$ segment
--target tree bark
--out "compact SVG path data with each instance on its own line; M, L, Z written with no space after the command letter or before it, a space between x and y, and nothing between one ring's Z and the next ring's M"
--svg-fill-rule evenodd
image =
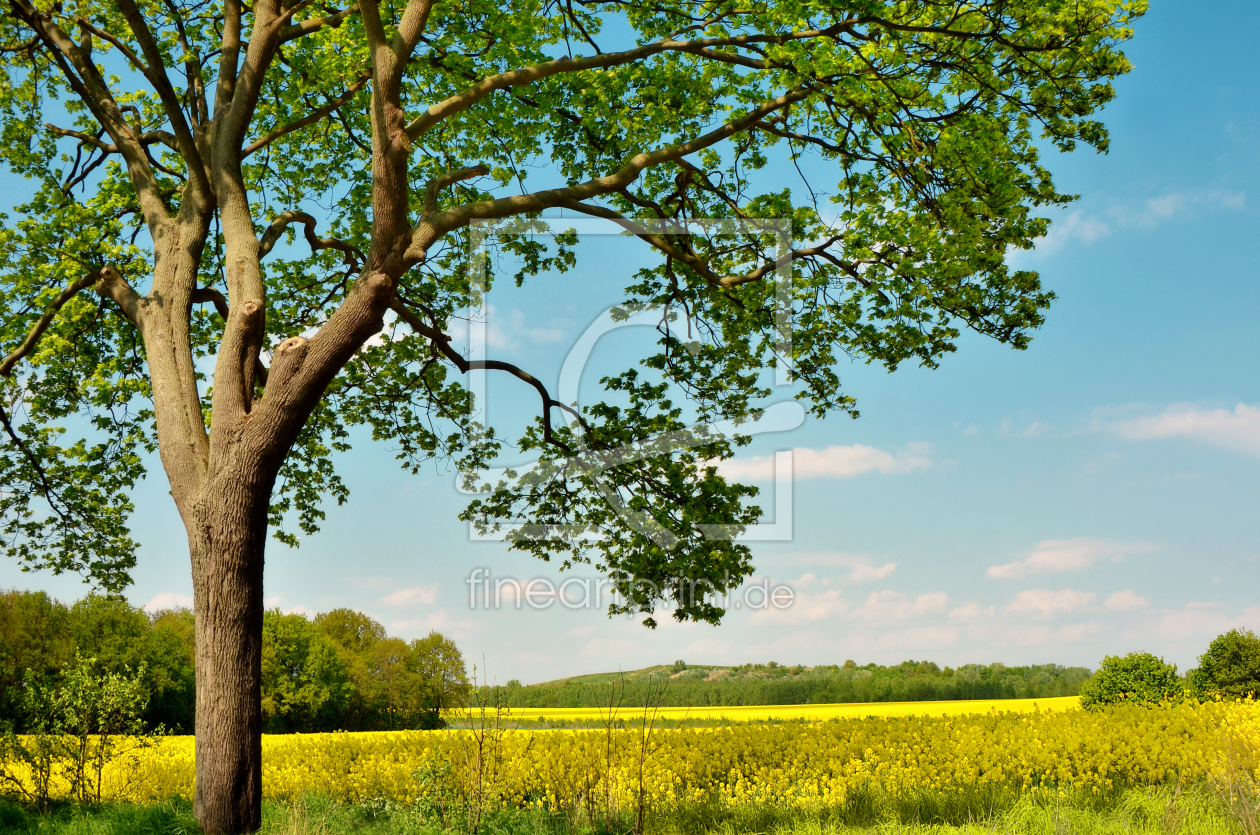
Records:
M257 830L261 824L261 655L263 608L263 571L268 502L274 478L265 476L262 466L242 466L213 476L197 498L188 524L194 583L196 624L195 815L207 835L237 835Z

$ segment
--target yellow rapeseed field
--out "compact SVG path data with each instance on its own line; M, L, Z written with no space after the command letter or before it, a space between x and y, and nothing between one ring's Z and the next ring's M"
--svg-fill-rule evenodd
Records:
M1016 712L1065 710L1079 706L1079 696L1041 699L1005 699L1001 700L890 702L741 706L667 707L657 710L657 716L671 722L689 719L704 720L723 719L739 722L777 720L820 720L882 716L940 716L987 712L992 709ZM512 710L513 718L525 721L597 721L608 716L609 710L597 708L517 708ZM612 712L617 719L631 720L643 714L642 708L622 707Z
M857 792L876 790L901 795L923 791L960 793L998 787L1023 791L1070 787L1099 791L1131 785L1195 780L1238 762L1239 751L1248 751L1247 769L1256 769L1255 751L1260 750L1260 704L1222 703L1154 707L1120 706L1097 712L1001 702L1003 710L963 713L937 705L883 705L886 715L655 731L645 738L639 730L422 731L265 736L263 742L263 786L266 797L286 800L311 791L346 800L382 797L409 803L423 797L564 809L598 800L598 804L631 809L641 787L649 804L688 801L809 807L843 805ZM103 785L107 798L139 800L192 795L194 741L189 737L172 737L111 767ZM870 706L843 708L868 712Z

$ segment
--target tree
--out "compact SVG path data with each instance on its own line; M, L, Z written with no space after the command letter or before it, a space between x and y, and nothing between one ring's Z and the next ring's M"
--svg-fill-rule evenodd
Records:
M407 643L399 638L387 638L376 643L369 651L369 667L375 687L374 697L388 718L388 729L393 731L399 714L405 710L412 684L407 665L409 653Z
M265 612L261 661L261 698L264 725L269 732L328 731L336 729L344 716L352 688L346 668L334 644L301 614L283 614L274 608Z
M388 637L383 625L363 613L343 607L317 615L314 621L316 627L336 645L346 669L352 687L342 727L349 730L367 730L373 728L371 711L373 707L372 698L376 689L370 665L370 652L378 642Z
M195 622L193 613L187 609L173 609L156 612L151 615L151 628L149 633L147 662L153 687L145 718L149 728L162 726L172 733L185 734L192 733L195 727L195 647L194 642Z
M125 667L134 670L147 659L147 638L151 627L147 616L121 596L92 593L77 601L70 608L70 631L78 652L93 659L108 671L119 671Z
M418 679L419 691L417 695L421 710L432 711L440 715L440 711L463 706L473 691L464 658L453 640L434 630L426 638L413 640L410 645L411 664Z
M1049 226L1034 210L1066 203L1040 161L1041 149L1106 148L1106 131L1092 115L1114 95L1109 80L1129 68L1120 48L1143 0L868 0L740 5L712 2L510 4L361 1L344 7L305 0L10 0L0 27L0 159L29 185L0 232L0 524L7 552L31 567L81 571L106 591L125 587L136 547L126 526L146 454L156 448L188 536L196 615L196 815L208 833L248 831L260 826L264 546L269 528L286 544L317 530L326 500L346 500L334 463L359 425L392 443L410 470L434 456L452 456L469 473L493 461L505 442L478 420L460 373L495 370L534 388L542 409L516 445L540 463L488 487L463 515L489 529L526 516L512 546L568 564L589 559L609 574L620 597L613 610L715 622L723 615L715 597L750 575L749 549L733 537L759 517L752 488L725 481L712 466L745 440L687 426L751 419L763 401L765 368L786 369L813 414L857 413L834 368L841 354L894 368L908 360L934 367L965 328L1024 349L1053 297L1034 273L1008 268L1007 252L1030 246ZM560 404L540 380L507 361L463 357L447 331L482 295L469 245L474 226L559 209L613 220L660 256L623 291L621 311L662 309L656 353L605 381L606 403ZM573 264L572 236L507 236L502 249L522 261L519 282ZM769 162L824 178L793 194ZM741 221L738 237L683 221L706 217ZM790 223L784 252L766 224L777 217ZM535 189L525 175L542 168L545 182Z
M40 809L47 812L54 787L59 783L78 801L99 803L102 798L102 774L108 763L121 757L129 758L128 770L135 771L135 753L152 745L156 734L147 734L142 716L149 693L142 679L144 670L99 671L96 659L76 655L57 687L40 681L27 685L23 694L29 723L25 736L7 733L0 736L0 787L24 797ZM6 766L17 765L16 773Z
M1180 701L1184 695L1184 684L1178 675L1176 665L1166 664L1163 659L1146 652L1133 652L1123 657L1105 656L1097 672L1082 684L1080 695L1081 705L1087 709L1096 709L1105 705L1120 703L1141 704L1155 704Z
M1216 637L1199 660L1199 667L1190 673L1191 687L1199 698L1210 698L1218 695L1227 699L1254 697L1260 694L1260 637L1249 630L1235 629Z
M74 603L69 610L69 629L76 651L82 655L93 658L105 674L139 670L146 690L146 717L151 728L164 724L167 730L192 730L193 715L187 700L195 684L194 667L177 632L173 615L163 618L163 628L156 628L150 617L120 596L92 593Z
M31 720L25 709L27 690L37 684L53 684L75 658L75 646L68 629L69 609L43 592L9 591L0 592L0 730L10 723L18 733L27 731Z
M352 653L362 653L367 651L378 642L388 637L383 625L364 613L346 608L338 608L331 611L318 614L313 621L318 629L340 647Z

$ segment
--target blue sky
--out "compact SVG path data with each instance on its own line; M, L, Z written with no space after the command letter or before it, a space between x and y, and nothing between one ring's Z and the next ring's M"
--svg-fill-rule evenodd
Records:
M796 448L791 540L753 543L759 580L792 587L795 601L785 609L733 609L722 626L663 624L654 631L594 608L470 608L468 576L479 567L499 578L564 580L554 570L492 542L474 541L456 516L463 503L448 467L411 477L398 470L388 446L361 442L343 464L352 499L329 513L324 532L291 551L276 543L267 555L266 594L272 606L313 612L344 606L362 609L405 638L442 629L493 679L529 681L685 659L689 664L890 662L928 658L943 664L991 662L1095 665L1102 656L1143 648L1188 667L1214 635L1238 625L1260 631L1260 270L1256 260L1260 108L1260 76L1249 39L1260 23L1260 6L1240 2L1216 4L1213 15L1188 14L1188 4L1155 4L1128 49L1135 70L1117 83L1118 97L1104 114L1113 136L1109 156L1080 153L1048 160L1061 190L1080 193L1035 252L1018 254L1020 266L1038 270L1060 297L1028 352L1016 352L971 336L936 371L905 367L893 374L858 364L839 369L862 417L807 420L797 430L759 436L739 466L772 496L764 456ZM578 272L491 294L490 347L554 382L565 354L645 256L635 241L601 239L580 245ZM191 591L183 532L164 485L154 476L139 490L135 532L143 547L130 598L139 605L181 602ZM75 578L23 573L0 562L0 586L43 588L68 601L86 590ZM517 422L534 407L531 391L495 380L488 393L490 415ZM635 350L636 336L620 332L600 340L584 382Z

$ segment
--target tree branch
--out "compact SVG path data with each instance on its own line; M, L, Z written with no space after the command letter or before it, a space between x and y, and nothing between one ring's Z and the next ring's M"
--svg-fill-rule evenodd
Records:
M205 83L199 54L189 43L181 12L175 5L173 0L162 0L176 25L180 44L185 54L185 74L187 81L187 94L190 104L190 113L195 127L205 125L209 120L208 102L206 98Z
M36 455L29 448L25 441L18 436L5 409L0 404L0 421L9 437L17 448L20 449L39 478L41 490L48 505L61 520L67 521L68 517L55 499L56 492L49 482L47 473Z
M461 373L467 373L471 370L496 370L506 372L534 388L541 398L544 441L563 450L570 455L575 452L572 448L555 438L550 416L551 408L558 408L572 415L590 436L590 427L580 413L572 407L551 397L545 385L535 377L514 364L496 360L468 360L450 346L451 337L436 328L429 326L395 297L389 307L417 333L427 338L441 354L451 361Z
M479 176L483 176L489 173L489 167L480 164L475 166L465 168L452 172L448 172L431 179L426 185L425 199L423 213L431 214L437 211L437 195L441 190L459 182Z
M6 356L0 363L0 375L10 376L16 363L26 356L34 349L42 335L50 325L58 312L67 302L81 291L94 285L100 276L100 270L95 270L68 285L59 293L45 312L32 327L23 343Z
M226 321L229 314L229 306L226 298L218 289L211 287L199 287L194 290L191 296L191 304L200 304L211 303L222 318Z
M325 17L308 19L281 29L280 38L281 44L303 37L325 27L337 28L350 16L359 10L357 3L345 9Z
M191 298L191 304L198 304L211 303L221 318L226 322L230 312L227 300L218 289L211 287L199 287L193 291ZM255 377L261 385L265 388L268 378L268 369L262 362L261 357L255 357Z
M283 136L319 121L328 116L351 100L357 92L362 89L371 78L371 73L365 73L356 80L343 94L332 101L327 105L316 110L299 120L277 128L244 148L241 152L241 158L246 157L268 145Z
M302 223L304 227L304 236L313 251L331 248L342 252L347 266L360 266L366 261L364 254L356 247L338 239L317 237L315 233L316 219L304 212L294 210L282 213L276 218L262 236L258 252L259 260L269 254L280 237L288 226L296 222Z
M241 24L241 0L224 0L223 23L218 78L216 85L215 102L214 110L216 119L228 110L234 97L236 79L239 63Z
M607 53L575 59L566 57L484 78L459 93L431 106L427 111L414 119L406 128L407 135L414 140L442 120L469 107L497 90L532 84L551 76L593 69L605 69L635 62L663 52L686 52L708 59L763 68L769 64L728 53L714 53L713 47L741 46L759 43L780 44L798 40L832 37L856 23L848 19L825 29L789 33L782 35L749 35L688 41L664 40L626 51Z
M115 268L108 265L100 269L100 276L95 285L96 292L103 297L113 299L123 313L143 334L144 330L144 321L142 315L142 307L144 300Z
M108 154L119 153L118 145L107 143L92 135L77 130L62 128L45 122L43 126L56 135L71 138L75 138ZM141 133L137 138L142 145L163 144L178 152L175 136L169 132L158 130Z
M94 287L100 296L114 300L130 321L143 331L140 315L141 298L112 266L106 265L89 273L66 286L57 296L32 327L24 341L0 362L0 375L10 376L16 363L31 353L62 307L72 298L84 289Z
M149 65L148 70L142 70L157 92L178 141L180 152L192 177L203 195L210 195L211 189L206 168L174 88L165 69L165 59L146 21L133 0L117 0L119 7L138 41Z
M475 219L491 219L538 211L618 191L632 183L645 169L678 159L713 145L747 128L769 114L807 97L810 92L805 88L797 88L773 99L768 100L739 117L693 140L636 154L615 173L565 187L471 203L422 219L413 230L410 244L404 256L407 263L418 263L432 242L447 232L465 225Z
M127 164L127 170L143 211L145 220L151 232L156 232L169 218L159 185L135 132L126 121L108 86L88 52L77 44L49 17L27 0L9 0L16 16L28 25L49 49L53 60L71 88L114 141Z

